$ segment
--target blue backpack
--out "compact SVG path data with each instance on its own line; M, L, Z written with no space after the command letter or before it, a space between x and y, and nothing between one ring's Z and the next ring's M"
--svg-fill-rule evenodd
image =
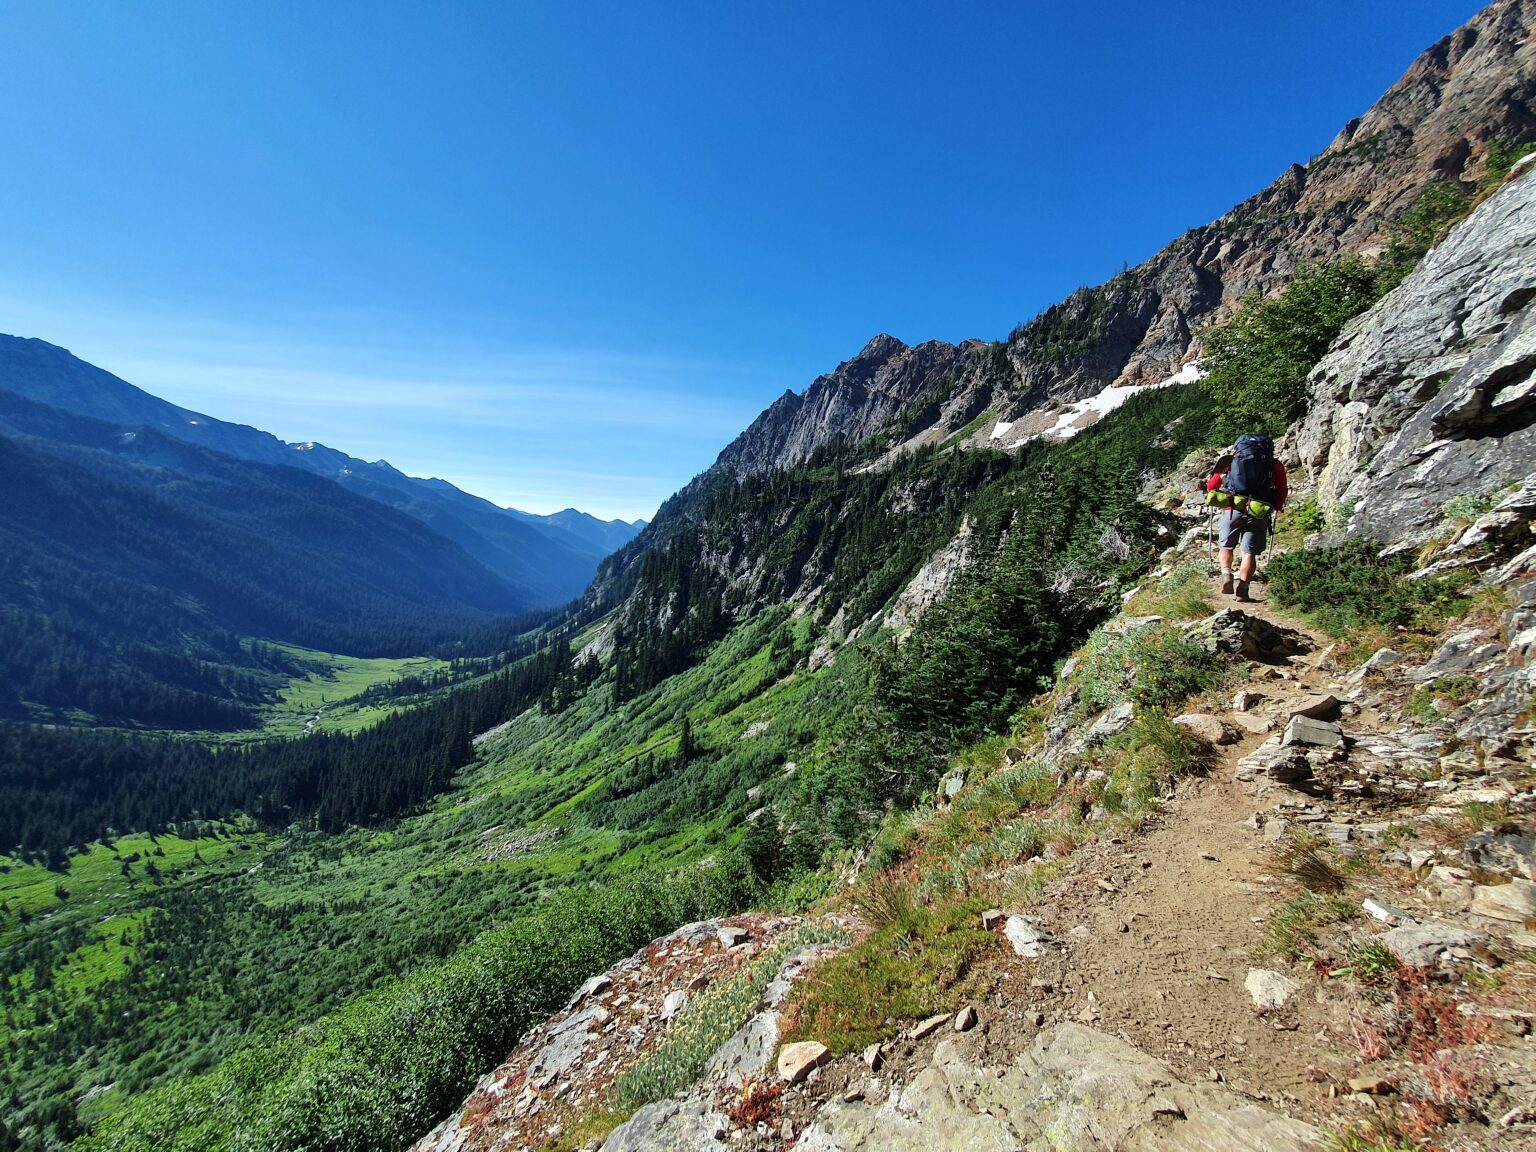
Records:
M1232 494L1253 497L1271 505L1276 504L1277 494L1274 479L1274 447L1270 436L1262 434L1252 434L1239 437L1234 446L1234 456L1222 488Z

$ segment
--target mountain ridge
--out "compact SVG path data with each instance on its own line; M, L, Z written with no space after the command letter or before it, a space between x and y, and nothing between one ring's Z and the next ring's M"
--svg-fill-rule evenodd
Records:
M620 521L603 522L586 514L543 516L503 508L459 489L446 480L412 478L383 460L368 463L314 441L287 443L258 428L220 420L166 401L39 338L0 336L0 388L67 412L129 426L149 425L172 437L257 463L296 468L331 480L426 523L530 596L526 607L552 607L574 598L590 579L598 561L614 547L613 540L633 535L632 526Z

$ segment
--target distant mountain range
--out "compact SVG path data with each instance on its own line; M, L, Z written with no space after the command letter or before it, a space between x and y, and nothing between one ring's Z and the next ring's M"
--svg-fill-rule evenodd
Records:
M548 517L504 509L440 480L410 478L382 461L369 464L319 444L288 445L265 432L176 407L44 341L0 336L0 681L0 715L201 728L242 727L284 667L275 650L248 640L279 641L356 655L467 654L504 647L506 627L492 621L561 605L581 593L602 558L639 532L644 523L604 522L572 508Z
M316 442L289 444L260 429L228 422L169 403L43 340L0 335L0 389L62 411L131 429L153 429L169 437L245 461L298 468L334 481L354 492L406 513L461 547L512 586L514 611L561 604L584 590L601 559L639 533L646 522L603 521L572 508L547 516L505 509L442 480L409 477L384 461L366 462Z

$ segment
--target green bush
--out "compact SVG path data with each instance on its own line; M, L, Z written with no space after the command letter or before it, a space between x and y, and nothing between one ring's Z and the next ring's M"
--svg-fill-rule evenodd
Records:
M1311 495L1281 513L1277 524L1280 530L1292 528L1301 533L1314 533L1322 530L1325 526L1326 518L1319 506L1315 495Z
M1306 403L1306 378L1349 320L1371 306L1384 291L1379 269L1355 256L1299 273L1277 297L1248 296L1226 326L1209 331L1205 336L1207 377L1204 383L1215 413L1208 444L1229 444L1246 432L1265 432L1278 437L1301 415Z
M1268 566L1268 588L1277 605L1299 609L1335 638L1367 625L1400 626L1436 630L1443 621L1469 605L1461 592L1469 577L1433 577L1416 580L1406 579L1413 566L1408 556L1383 557L1374 543L1356 537L1334 548L1302 550L1277 556Z
M1473 204L1467 192L1457 182L1439 181L1425 187L1411 206L1392 228L1392 240L1383 256L1383 267L1391 286L1395 286L1445 235L1452 226L1467 215Z
M1092 636L1073 679L1080 691L1080 706L1085 715L1128 700L1140 709L1173 709L1196 693L1220 686L1225 671L1218 658L1187 638L1180 629L1153 623L1118 634L1099 631Z
M1175 778L1204 770L1211 762L1211 751L1206 743L1173 722L1161 712L1154 710L1142 714L1133 726L1110 743L1105 762L1109 777L1097 787L1097 798L1108 812L1134 815L1145 810Z

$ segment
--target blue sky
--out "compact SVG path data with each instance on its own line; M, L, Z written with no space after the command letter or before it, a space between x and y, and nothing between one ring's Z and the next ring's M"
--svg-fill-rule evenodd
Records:
M1287 3L780 3L142 3L9 0L0 22L0 331L45 338L175 402L298 440L316 440L536 512L573 505L604 516L647 516L785 388L799 391L883 330L906 340L996 338L1077 286L1103 280L1318 153L1431 43L1472 16L1477 3L1412 0Z

